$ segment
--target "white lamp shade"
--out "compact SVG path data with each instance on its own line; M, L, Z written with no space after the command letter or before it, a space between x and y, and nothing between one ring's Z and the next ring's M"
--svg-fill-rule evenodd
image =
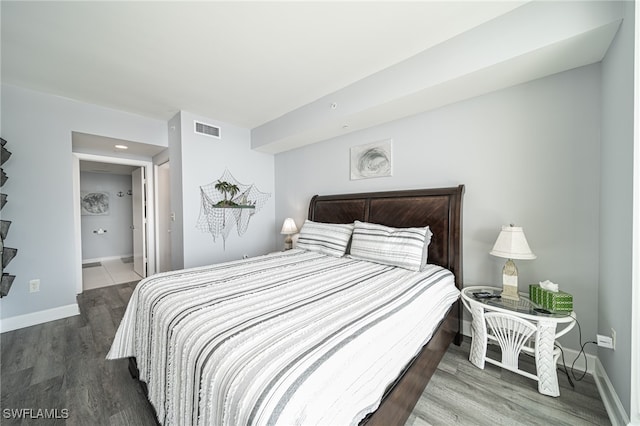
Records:
M502 229L495 243L493 248L490 252L491 255L509 259L516 259L529 260L534 259L537 257L531 250L527 241L522 227L508 226L502 226Z
M298 232L298 230L294 221L292 218L286 218L284 222L282 227L281 234L290 235L290 234L294 234Z

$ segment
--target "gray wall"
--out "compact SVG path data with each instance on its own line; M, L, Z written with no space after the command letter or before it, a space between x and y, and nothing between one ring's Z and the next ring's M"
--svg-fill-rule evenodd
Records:
M2 135L9 143L13 155L5 170L10 178L1 191L9 195L9 201L2 210L2 217L13 221L9 235L11 246L19 249L18 255L10 264L10 272L16 276L9 295L0 301L1 318L6 318L76 304L75 230L73 216L72 132L74 131L158 145L167 146L166 122L151 119L3 84L1 93ZM40 292L29 294L28 281L37 278L41 279Z
M621 2L624 9L624 21L602 64L602 129L601 166L600 240L599 285L598 296L598 332L609 336L613 327L617 334L616 350L598 349L598 356L628 415L630 411L631 390L632 274L633 176L634 110L634 2Z
M105 192L109 194L109 215L81 215L82 248L82 261L121 256L131 256L133 252L133 236L131 228L133 224L132 205L132 196L126 193L132 189L132 179L130 175L84 172L80 172L80 186L81 194L91 192ZM92 231L100 229L108 230L103 234L97 234ZM123 193L122 197L118 196L119 192Z
M594 337L597 325L599 168L600 96L600 64L576 69L444 107L437 110L276 155L276 224L291 216L300 227L307 213L307 205L312 195L447 186L466 184L463 206L463 264L465 285L501 284L501 270L505 260L488 255L502 225L512 223L523 226L531 247L538 258L532 261L517 261L520 277L520 290L526 290L528 284L548 279L558 283L562 289L574 295L575 309L582 326L583 338ZM349 176L349 147L387 138L393 139L393 177L350 181ZM563 345L575 349L579 349L576 329L563 339Z
M175 158L172 152L179 149L181 161L181 182L174 182L180 186L181 201L171 201L177 210L176 224L182 224L182 247L184 267L199 266L228 260L239 259L244 255L253 256L270 252L275 249L274 222L274 156L251 150L249 129L237 127L223 122L181 111L179 115L180 125L169 132L180 132L180 140L174 135L170 135L172 170L172 196L173 194ZM244 184L255 184L260 191L272 194L269 200L261 210L256 212L251 219L246 233L239 237L235 227L224 244L221 237L214 241L211 235L196 228L200 212L201 200L200 186L217 181L224 174L225 168L229 170L236 180ZM217 139L194 133L194 120L221 127L221 138ZM173 119L169 125L175 124Z

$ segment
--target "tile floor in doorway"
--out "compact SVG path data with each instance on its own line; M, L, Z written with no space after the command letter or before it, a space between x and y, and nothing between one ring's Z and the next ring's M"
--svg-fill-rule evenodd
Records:
M100 262L87 263L83 264L82 272L83 278L83 289L86 290L135 281L142 279L138 274L133 271L133 265L132 258L124 258L119 258L104 260Z

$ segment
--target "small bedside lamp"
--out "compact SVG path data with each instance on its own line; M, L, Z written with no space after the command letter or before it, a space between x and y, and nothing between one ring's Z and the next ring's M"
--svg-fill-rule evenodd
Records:
M292 248L292 239L291 235L297 233L298 230L293 219L291 218L286 218L284 222L282 227L281 234L286 235L285 241L285 250L288 250Z
M517 269L512 259L527 260L535 259L536 255L531 251L522 228L511 225L507 226L502 226L502 229L490 253L491 255L508 259L503 269L503 287L502 298L513 300L519 300L518 291L518 284Z

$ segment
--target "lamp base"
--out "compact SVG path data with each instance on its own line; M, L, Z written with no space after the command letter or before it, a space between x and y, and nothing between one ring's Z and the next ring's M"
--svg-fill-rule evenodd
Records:
M284 251L292 249L292 238L290 234L287 234L287 235L284 241Z
M519 300L520 298L518 294L518 280L517 269L515 263L510 259L508 259L503 268L503 291L501 295L502 298L512 300Z
M504 299L513 300L517 301L521 299L520 298L518 294L517 287L506 285L507 286L503 286L503 291L501 294L501 298Z

